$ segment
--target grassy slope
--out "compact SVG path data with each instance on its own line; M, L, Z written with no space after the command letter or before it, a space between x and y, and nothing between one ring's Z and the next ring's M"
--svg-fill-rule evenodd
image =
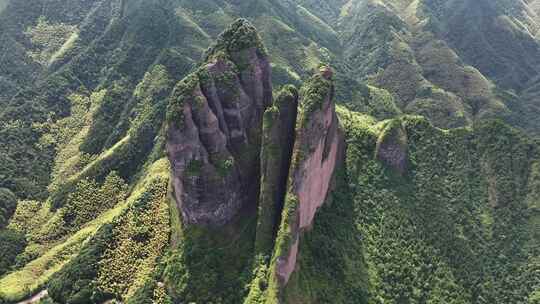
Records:
M124 202L90 223L75 234L47 251L39 258L29 263L19 270L11 273L0 280L0 295L4 296L7 301L18 301L23 299L36 292L45 285L53 274L58 271L72 258L73 258L82 247L85 241L89 240L101 226L111 222L114 217L119 215L126 206Z
M521 1L470 1L462 3L458 1L449 2L446 10L438 7L437 1L426 1L426 10L431 17L430 29L434 31L438 38L443 39L454 49L462 60L478 69L481 73L490 79L503 90L510 90L515 96L497 94L510 110L506 118L511 124L524 129L534 135L539 129L538 121L532 118L538 114L537 101L527 93L529 87L537 86L537 79L540 72L540 44L533 37L531 33L537 25L528 17L526 3Z
M151 166L143 179L137 183L128 199L107 211L94 220L89 223L72 235L57 243L45 252L38 258L25 265L20 269L13 272L7 275L0 280L0 294L6 301L19 301L29 296L45 286L48 282L50 278L72 259L76 256L81 249L95 234L101 227L112 222L121 216L134 202L138 200L144 195L152 181L161 178L167 180L169 171L168 166L168 160L162 159Z

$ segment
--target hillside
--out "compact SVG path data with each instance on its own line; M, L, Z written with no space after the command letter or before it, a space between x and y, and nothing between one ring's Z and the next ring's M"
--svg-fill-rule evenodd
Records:
M17 303L39 293L41 303L226 303L262 304L297 303L540 303L540 61L540 2L496 0L364 0L342 1L298 0L184 0L0 1L0 249L0 303Z

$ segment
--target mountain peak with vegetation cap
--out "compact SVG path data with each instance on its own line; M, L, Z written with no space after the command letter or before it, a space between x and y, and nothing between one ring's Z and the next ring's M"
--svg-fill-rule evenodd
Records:
M257 30L247 19L239 18L234 22L223 32L219 35L214 45L208 49L205 55L207 61L208 60L213 57L218 56L220 52L224 52L228 54L233 54L250 49L256 49L262 56L266 56L267 52Z
M168 303L279 304L451 303L460 304L539 302L540 149L538 143L538 80L538 0L418 0L310 0L56 1L0 1L0 50L0 163L0 304L29 300L37 304Z

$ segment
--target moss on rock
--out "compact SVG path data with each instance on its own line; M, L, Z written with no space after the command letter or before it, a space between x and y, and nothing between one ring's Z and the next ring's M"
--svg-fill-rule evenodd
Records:
M241 18L232 23L218 38L216 43L205 53L205 61L209 61L213 59L216 59L223 55L240 52L250 48L256 48L262 56L266 56L267 52L255 27L247 20Z

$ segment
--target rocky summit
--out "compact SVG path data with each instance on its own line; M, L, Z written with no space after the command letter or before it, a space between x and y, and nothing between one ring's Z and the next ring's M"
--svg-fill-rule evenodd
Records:
M283 304L540 304L540 0L146 0L0 0L0 304L22 303L61 304L144 303Z
M260 149L263 113L272 101L271 71L265 50L255 29L246 20L239 20L232 24L230 28L222 34L217 43L208 53L206 62L197 72L189 75L175 87L169 108L172 113L167 132L167 153L172 169L173 186L174 194L185 224L216 225L225 225L243 208L255 207L258 195L258 183L260 171Z

